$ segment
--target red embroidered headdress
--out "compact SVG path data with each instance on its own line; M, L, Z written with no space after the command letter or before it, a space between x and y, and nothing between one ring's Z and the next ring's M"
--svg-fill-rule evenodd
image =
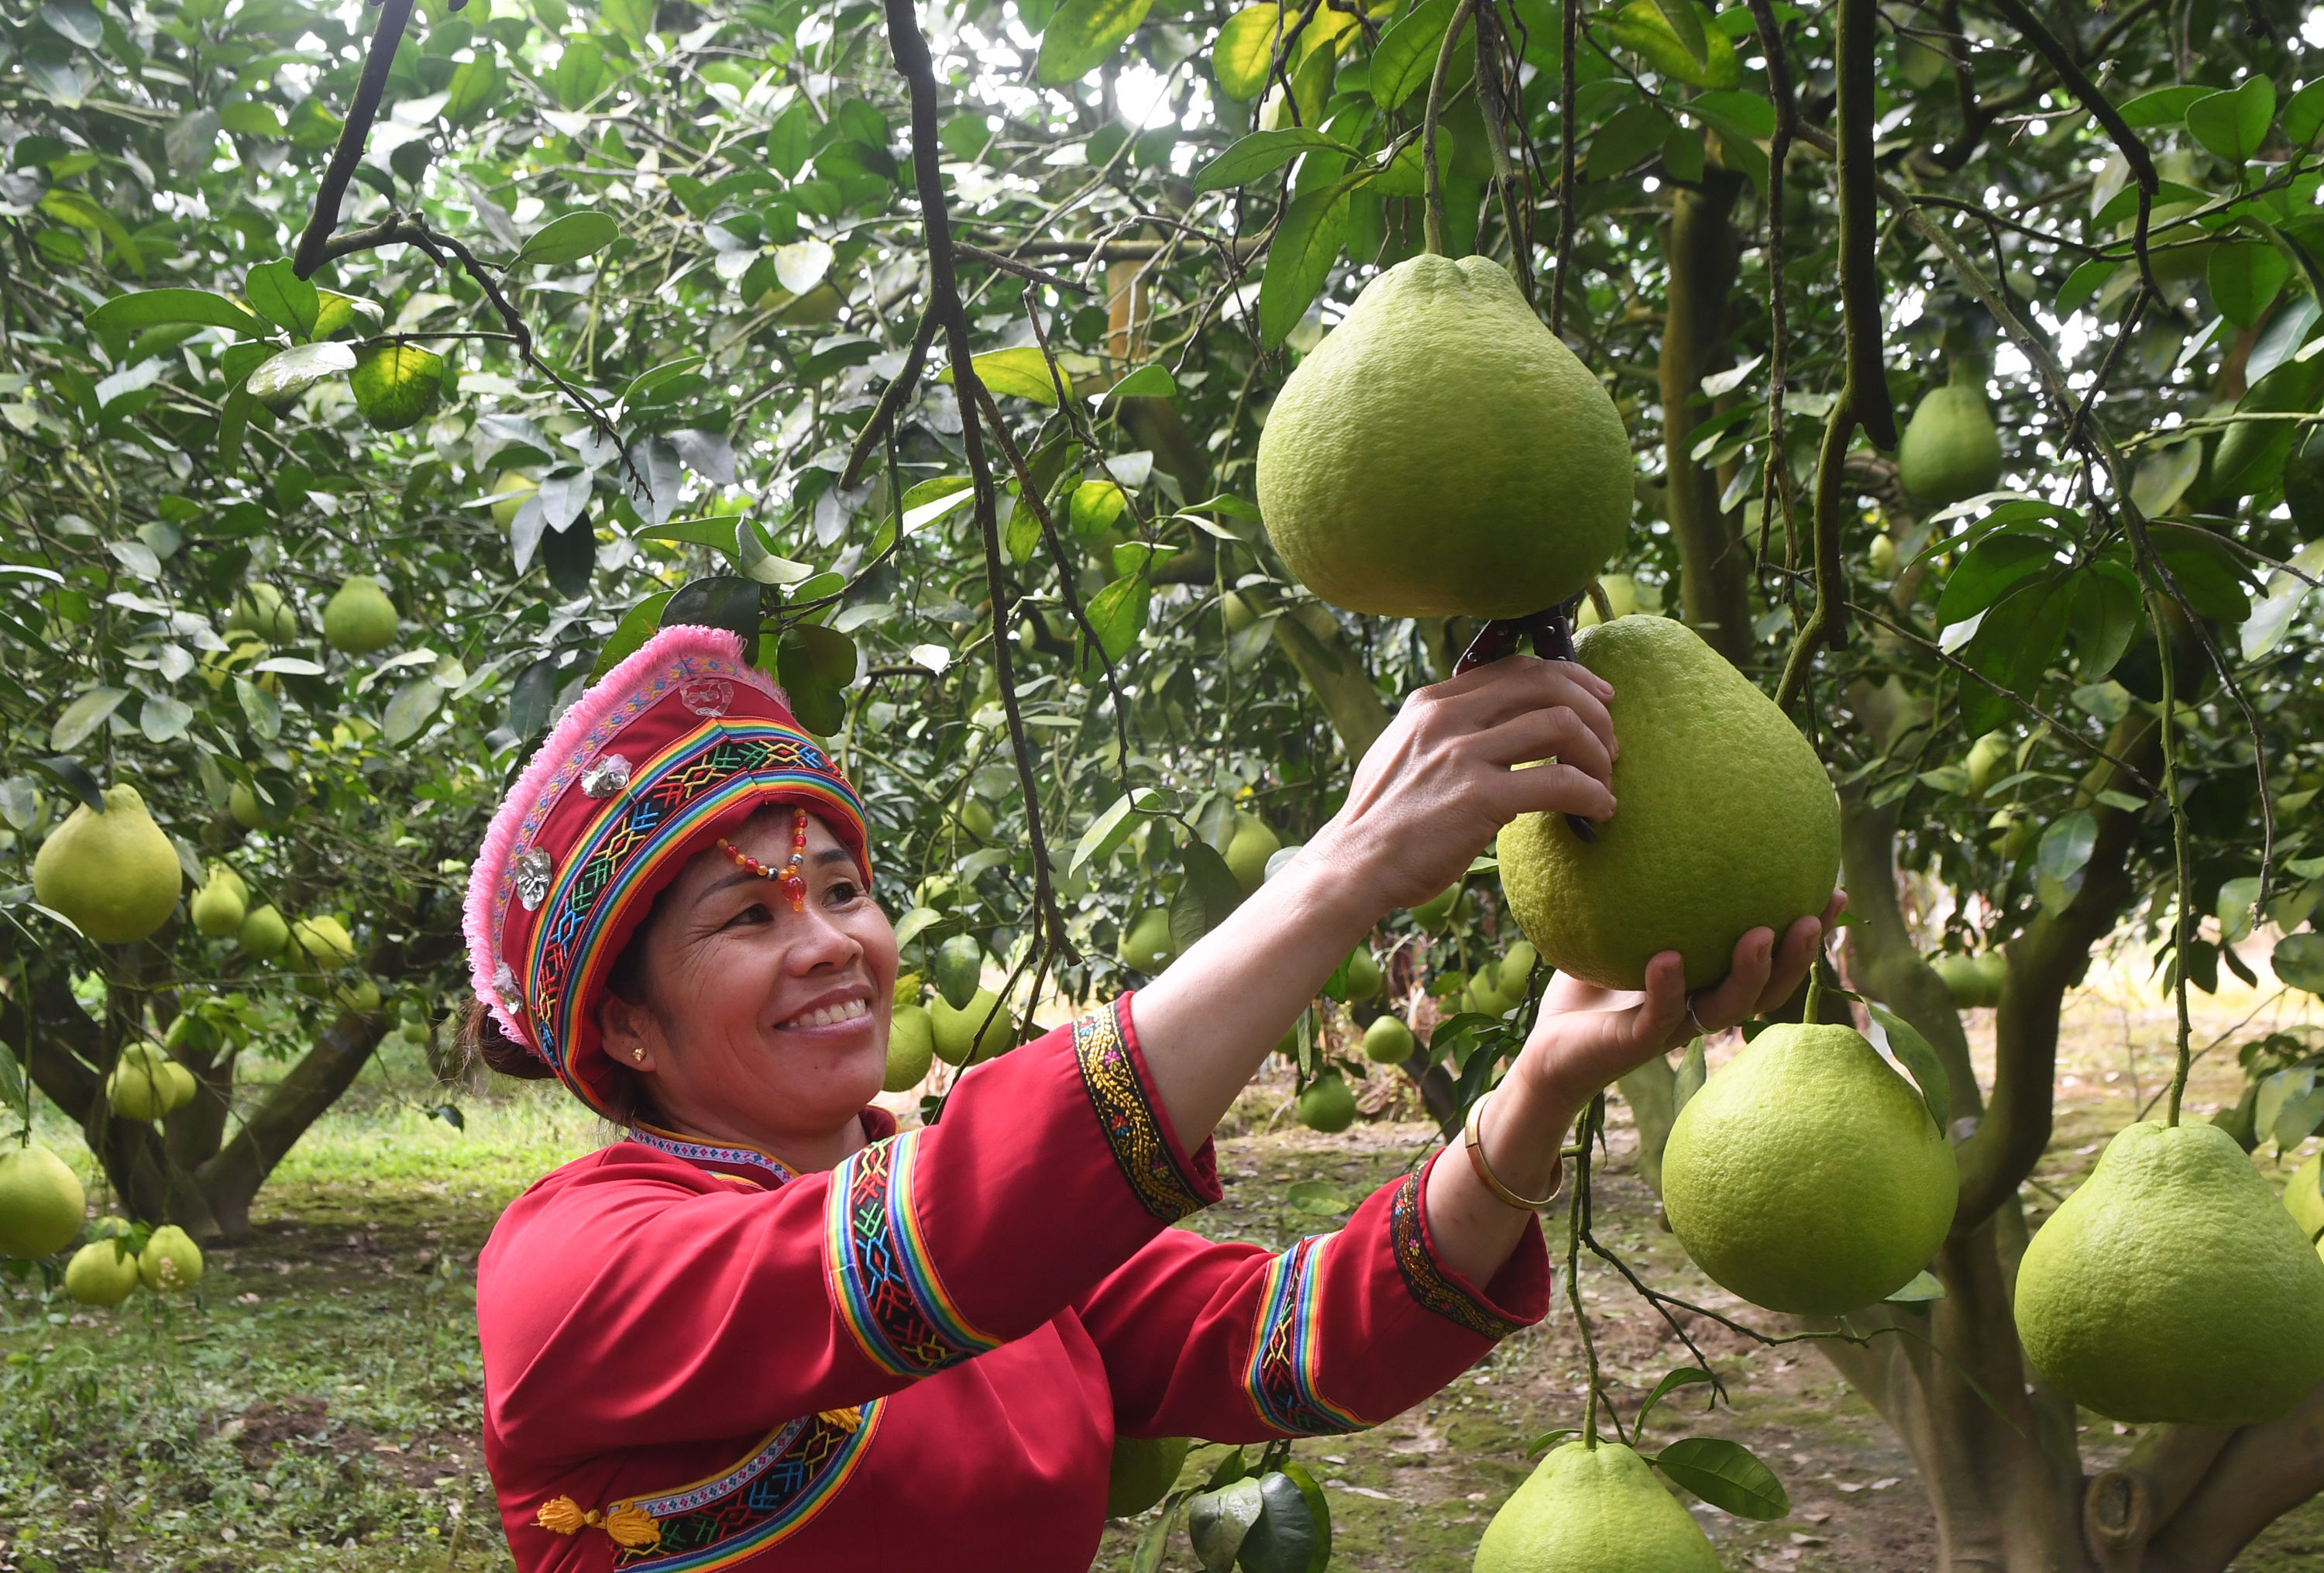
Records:
M664 629L588 689L561 718L498 810L473 869L464 921L474 987L508 1036L529 1046L593 1109L608 1106L594 1004L609 970L656 896L695 854L770 803L796 803L816 814L853 856L868 889L871 870L862 803L823 746L797 725L780 689L743 661L740 638L726 631L687 626Z

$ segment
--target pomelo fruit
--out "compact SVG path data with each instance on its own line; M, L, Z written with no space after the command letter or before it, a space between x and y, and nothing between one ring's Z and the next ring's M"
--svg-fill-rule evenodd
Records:
M1540 611L1582 590L1621 544L1632 514L1634 467L1622 420L1599 380L1541 322L1505 270L1489 257L1421 255L1399 263L1369 282L1343 320L1293 371L1272 406L1258 448L1256 488L1269 537L1295 575L1323 600L1351 611L1400 616L1517 617Z
M992 989L979 987L964 1007L956 1008L940 995L929 1009L933 1030L933 1050L936 1056L952 1066L991 1059L1015 1046L1014 1022L1009 1009L993 1010L1000 998Z
M1265 880L1268 860L1281 848L1280 839L1264 821L1252 815L1238 812L1234 828L1223 850L1224 860L1245 892L1256 891Z
M1148 975L1158 974L1175 958L1175 946L1167 909L1157 907L1144 910L1123 932L1117 948L1118 958L1127 967Z
M2008 978L2008 965L2006 954L1999 949L1988 949L1979 954L1974 960L1982 1003L1989 1007L1998 1007Z
M997 823L991 810L979 799L968 796L959 804L953 817L953 822L957 828L980 842L990 842L997 831Z
M376 1012L382 1004L382 995L374 980L365 975L352 983L339 985L333 989L333 999L345 1009L366 1014Z
M2120 1421L2244 1427L2284 1415L2324 1378L2324 1262L2230 1133L2211 1124L2140 1122L2111 1140L2091 1175L2035 1233L2021 1262L2015 1299L2015 1324L2028 1357L2052 1385L2079 1404Z
M282 644L295 642L300 634L296 608L287 602L278 588L268 583L258 581L244 586L232 601L223 625L226 632L246 632L266 644Z
M139 1258L126 1249L125 1242L116 1238L96 1239L79 1248L67 1264L64 1280L67 1294L78 1303L98 1307L116 1307L140 1286Z
M184 877L174 847L146 810L137 790L124 783L104 790L105 812L97 815L83 802L43 840L33 864L33 888L37 901L63 913L90 939L103 944L124 944L143 939L166 924L175 907Z
M1776 706L1681 621L1658 617L1625 617L1582 631L1576 642L1581 663L1613 683L1612 720L1621 749L1610 779L1618 810L1584 844L1560 815L1524 814L1500 832L1497 850L1503 889L1526 936L1553 967L1602 987L1639 989L1650 958L1667 948L1681 952L1689 990L1716 983L1729 971L1735 944L1751 928L1766 926L1779 937L1793 921L1825 910L1840 864L1839 802L1816 752Z
M272 903L253 909L245 917L237 932L237 945L246 953L260 959L270 959L281 954L289 943L290 930L279 911Z
M1463 883L1457 881L1443 892L1410 911L1416 926L1432 932L1443 932L1449 927L1463 888Z
M1400 1064L1411 1058L1416 1047L1416 1040L1407 1025L1394 1014L1384 1014L1374 1019L1366 1028L1363 1040L1364 1051L1368 1059L1379 1064Z
M235 781L229 789L228 810L230 817L246 830L273 830L281 828L290 819L291 805L277 788L271 799L262 797L247 784Z
M171 1061L163 1068L166 1098L164 1113L171 1113L191 1103L198 1094L199 1084L190 1069L180 1063Z
M197 930L210 938L226 938L238 933L247 911L248 893L246 884L234 870L222 863L212 863L208 879L189 900L189 912Z
M108 1104L115 1116L141 1123L157 1120L169 1111L171 1086L167 1072L168 1061L134 1060L124 1053L106 1079L106 1087Z
M1703 1531L1658 1479L1646 1461L1628 1447L1602 1440L1593 1448L1579 1439L1554 1448L1494 1516L1479 1544L1471 1573L1719 1573L1722 1564Z
M905 1092L918 1085L927 1075L934 1052L934 1025L928 1011L915 1004L905 1004L893 1006L888 1038L882 1090L890 1093Z
M345 926L334 916L319 915L298 921L290 926L288 937L294 955L323 971L335 970L350 965L355 958L355 946Z
M322 620L325 640L334 649L348 654L365 654L383 649L395 643L399 618L395 607L377 580L363 574L350 576L327 603Z
M980 990L984 955L982 944L972 935L960 934L945 939L938 948L933 968L933 981L939 995L955 1009L964 1008Z
M1663 1159L1663 1199L1668 1224L1694 1262L1720 1284L1764 1309L1793 1313L1835 1315L1885 1299L1925 1268L1945 1239L1955 1213L1959 1180L1954 1154L1918 1091L1850 1027L1782 1023L1762 1031L1688 1101L1673 1124Z
M1994 489L2004 467L2001 445L1979 384L1968 380L1960 365L1956 363L1950 382L1924 394L1903 432L1897 450L1898 476L1909 495L1926 508L1942 507Z
M153 1231L138 1260L139 1276L148 1290L157 1292L175 1292L192 1289L199 1281L203 1272L203 1256L198 1245L183 1229L174 1225L164 1225Z
M502 472L495 479L492 493L491 515L495 524L504 530L511 527L519 510L539 490L539 483L533 477L519 472Z
M2006 733L1993 731L1981 736L1971 746L1965 766L1972 799L1982 798L1994 782L2007 773L2004 767L2015 753L2011 741Z
M1357 1111L1354 1096L1337 1071L1326 1071L1300 1094L1296 1106L1297 1118L1306 1127L1327 1134L1346 1131L1355 1119Z
M1868 561L1874 574L1881 579L1894 578L1898 560L1896 544L1893 537L1884 532L1874 537L1868 550Z
M1351 1003L1370 1000L1380 992L1383 981L1380 968L1369 946L1359 946L1351 955L1345 966L1346 996Z
M1186 1438L1140 1439L1116 1437L1110 1465L1106 1513L1108 1517L1136 1517L1161 1501L1176 1484L1190 1445Z
M1948 952L1930 959L1931 968L1945 985L1957 1008L1964 1009L1978 1008L1987 1003L1984 997L1984 977L1973 957Z
M50 1255L69 1242L81 1230L87 1197L74 1171L51 1152L37 1143L19 1144L0 1141L0 1257L37 1258Z

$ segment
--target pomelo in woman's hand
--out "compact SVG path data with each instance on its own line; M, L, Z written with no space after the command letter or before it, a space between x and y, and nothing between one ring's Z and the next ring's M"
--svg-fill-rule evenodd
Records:
M1854 1030L1842 1026L1781 1023L1764 1030L1685 1104L1672 1125L1663 1161L1663 1200L1668 1224L1693 1261L1722 1286L1766 1309L1834 1316L1883 1300L1925 1269L1951 1228L1960 1182L1953 1151L1918 1090Z
M173 1292L189 1290L198 1282L203 1273L203 1256L198 1245L183 1229L174 1225L163 1225L153 1232L138 1261L140 1277L146 1288L156 1292Z
M107 1237L83 1245L68 1263L64 1281L68 1295L78 1303L98 1307L115 1307L138 1288L141 1282L139 1257L128 1251L124 1241Z
M955 1008L940 995L930 1008L934 1053L948 1064L958 1065L991 1059L1015 1046L1014 1023L1010 1012L1006 1007L995 1010L1000 996L990 988L978 988L964 1007Z
M913 1003L892 1007L881 1090L890 1093L904 1092L918 1085L927 1075L934 1051L934 1026L928 1011Z
M0 1138L0 1257L33 1258L48 1256L69 1242L81 1230L87 1197L74 1171L49 1150L36 1143L19 1145L12 1139Z
M1646 1460L1627 1446L1601 1440L1593 1449L1578 1439L1554 1448L1495 1514L1479 1544L1471 1573L1719 1573L1722 1564L1702 1528L1663 1485Z
M1899 479L1915 502L1933 510L1992 490L2000 479L2004 460L1997 432L1979 385L1959 379L1924 394L1898 441L1897 461Z
M235 871L220 862L210 865L208 878L189 901L189 912L197 930L206 937L225 938L237 934L247 912L247 886Z
M399 618L394 606L376 579L364 575L350 576L326 606L322 621L326 642L334 649L350 654L366 654L387 647L395 642Z
M1370 1023L1365 1030L1363 1041L1366 1059L1379 1064L1400 1064L1411 1058L1416 1047L1416 1041L1409 1027L1395 1014L1383 1014Z
M1737 942L1753 927L1769 927L1779 939L1793 921L1825 911L1840 869L1839 801L1815 750L1768 698L1680 621L1656 617L1625 617L1585 630L1576 641L1581 663L1614 685L1609 711L1620 752L1610 778L1618 810L1583 843L1561 815L1524 814L1500 832L1497 850L1503 889L1526 935L1552 967L1604 988L1642 989L1649 959L1665 949L1681 953L1689 990L1716 983L1729 972Z
M1110 1465L1106 1513L1108 1517L1123 1518L1140 1514L1162 1500L1176 1483L1190 1445L1186 1438L1141 1439L1116 1438Z
M1297 1118L1308 1128L1326 1133L1344 1132L1354 1121L1357 1112L1354 1096L1337 1071L1326 1071L1299 1095L1296 1106Z
M33 890L38 902L64 914L88 938L102 944L126 944L145 939L167 922L176 905L184 876L174 847L149 815L135 788L124 784L103 791L106 811L99 815L82 803L43 841L33 862Z
M2026 1355L2047 1381L2073 1402L2119 1421L2250 1426L2282 1417L2324 1380L2324 1262L2231 1134L2208 1123L2130 1124L2110 1142L2089 1178L2038 1228L2021 1262L2015 1297L2015 1321Z
M270 959L281 954L289 943L290 930L276 907L270 903L252 910L245 917L237 932L237 944L245 953L260 959Z
M1351 611L1400 616L1521 617L1581 592L1621 544L1632 514L1634 465L1622 420L1599 380L1541 322L1502 266L1489 258L1422 254L1394 265L1366 286L1348 315L1294 370L1273 404L1257 449L1257 492L1269 537L1295 575L1322 599Z

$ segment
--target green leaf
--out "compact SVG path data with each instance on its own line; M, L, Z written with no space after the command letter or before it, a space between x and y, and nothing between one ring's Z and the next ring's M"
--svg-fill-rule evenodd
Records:
M251 305L268 320L300 338L311 338L321 303L316 285L297 276L289 259L277 259L250 269L245 277L244 293Z
M788 689L802 687L844 688L855 680L859 665L858 646L849 635L816 624L795 624L783 630L777 645L777 667L779 680Z
M1263 1510L1246 1533L1238 1551L1238 1564L1244 1573L1321 1573L1329 1563L1331 1538L1329 1510L1322 1490L1302 1466L1286 1460L1282 1468L1261 1476L1258 1482Z
M226 328L247 336L263 332L265 325L256 315L225 295L204 290L183 288L164 288L123 293L87 310L83 319L91 330L137 329L161 324L189 323Z
M1137 28L1149 11L1153 0L1067 0L1049 23L1043 34L1037 62L1037 76L1043 85L1055 87L1074 82L1100 66Z
M673 592L663 591L644 597L628 610L598 652L590 675L593 683L642 645L659 627L662 614Z
M1284 1196L1285 1203L1296 1210L1319 1217L1336 1217L1350 1211L1355 1201L1332 1181L1312 1179L1295 1182L1286 1188Z
M101 726L127 697L125 689L99 686L85 691L66 707L50 730L49 746L60 754L69 753Z
M384 341L364 347L358 353L349 381L358 407L367 421L378 430L403 430L431 415L440 401L444 366L442 357L415 344Z
M383 320L384 313L378 304L368 300L343 295L328 290L318 290L318 304L311 336L318 338L328 338L342 328L352 325L359 318L375 325Z
M549 80L559 107L570 112L581 110L603 91L607 73L603 48L595 39L585 36L564 39L563 51Z
M386 708L383 718L383 733L389 745L400 745L419 735L439 705L446 691L429 676L410 680L398 689Z
M2324 130L2324 79L2310 82L2296 93L2282 110L2282 122L2287 139L2297 148L2307 148L2312 144L2319 130Z
M1704 1040L1699 1035L1689 1041L1674 1080L1674 1117L1706 1083L1708 1075Z
M1949 1075L1935 1050L1915 1028L1883 1005L1866 999L1866 1009L1886 1035L1887 1046L1918 1087L1939 1134L1948 1133L1951 1092Z
M327 377L353 370L358 358L354 347L336 341L299 345L272 356L252 371L244 384L251 396L278 415L289 412L310 386Z
M1369 89L1376 104L1384 110L1394 110L1429 82L1458 0L1425 0L1387 31L1371 55Z
M1202 840L1193 839L1179 850L1186 875L1169 906L1170 926L1175 947L1181 954L1230 916L1244 897L1241 885L1219 853Z
M2135 129L2173 126L2184 122L2189 106L2210 95L2213 90L2199 85L2179 85L2154 89L2126 101L2117 110L2126 124Z
M600 251L619 237L619 227L612 217L601 212L583 211L566 214L538 231L523 244L510 265L530 263L554 266L574 262Z
M1708 1371L1696 1367L1680 1367L1668 1372L1659 1382L1639 1411L1633 1423L1633 1435L1642 1434L1646 1420L1655 1407L1667 1395L1680 1387L1711 1383L1713 1379Z
M2083 262L2074 269L2060 290L2053 304L2053 313L2061 319L2095 297L2107 282L2125 264L2120 259L2099 259Z
M1085 615L1108 660L1119 661L1134 647L1146 625L1150 599L1150 587L1142 573L1114 580L1101 589L1086 606Z
M795 180L811 154L816 123L806 98L795 101L774 123L767 135L766 153L769 166L787 181Z
M1197 1493L1187 1503L1188 1530L1193 1549L1206 1573L1229 1573L1248 1533L1264 1509L1265 1502L1259 1480L1244 1477L1214 1489Z
M1529 1459L1581 1433L1578 1428L1559 1428L1541 1434L1533 1439L1525 1450L1525 1457Z
M1592 180L1605 180L1623 173L1662 147L1673 128L1673 123L1656 105L1641 102L1623 109L1596 131L1585 158L1584 178Z
M1903 1287L1885 1298L1887 1303L1910 1304L1924 1303L1946 1298L1946 1292L1941 1282L1930 1272L1923 1270Z
M2214 307L2236 328L2248 329L2256 326L2266 309L2271 306L2291 276L2291 263L2273 245L2248 242L2220 245L2213 250L2206 273Z
M1344 184L1296 198L1286 211L1268 252L1259 295L1260 340L1270 348L1282 343L1322 290L1344 241L1350 195Z
M2271 967L2279 982L2314 995L2324 995L2324 933L2304 932L2285 937L2277 943L2271 959Z
M2209 94L2188 104L2185 112L2187 128L2199 143L2226 162L2239 166L2256 153L2264 141L2276 107L2274 83L2265 74L2255 74L2237 88Z
M446 86L447 101L441 113L449 125L463 128L483 116L484 113L502 97L505 89L505 77L496 63L488 57L481 56L458 65Z
M1665 1448L1651 1460L1671 1479L1702 1500L1735 1515L1764 1522L1784 1519L1791 1513L1789 1500L1779 1479L1748 1448L1725 1439L1685 1438Z
M1983 538L1963 558L1948 578L1936 607L1935 619L1940 628L1967 621L2027 580L2055 567L2055 544L2051 539L2011 532L1997 532Z
M62 223L100 233L132 270L142 276L145 271L142 252L117 217L106 208L79 192L53 187L42 195L36 206L42 212Z
M1104 397L1109 405L1119 400L1130 398L1170 398L1176 395L1176 386L1167 369L1158 363L1149 363L1131 372L1108 391Z
M656 365L634 378L623 391L621 401L626 404L639 400L653 390L701 365L706 357L697 354L680 356Z
M1716 28L1703 31L1704 54L1697 56L1674 29L1658 0L1632 0L1617 16L1608 20L1601 14L1591 19L1618 42L1640 57L1653 71L1698 88L1732 88L1740 85L1741 73L1731 40ZM1688 4L1690 0L1674 0L1674 4Z
M2092 563L2074 582L2069 618L2076 671L2088 681L2097 681L2112 670L2144 624L2143 599L2135 578L2127 569L2109 560Z
M973 356L971 364L978 380L996 397L1008 396L1019 397L1054 409L1057 403L1056 385L1046 356L1038 346L1020 346ZM949 365L939 373L937 380L945 384L954 381Z
M1707 67L1710 48L1702 18L1690 0L1655 0L1656 9L1662 19L1686 51L1697 69Z
M762 584L786 586L801 584L814 577L816 571L811 564L796 561L775 554L764 541L759 526L746 516L736 521L732 539L737 560L744 576Z
M1240 9L1222 24L1213 47L1213 71L1222 92L1231 98L1245 101L1258 97L1266 89L1279 32L1286 24L1279 5L1263 3Z
M1069 506L1070 531L1080 541L1093 541L1118 525L1127 508L1127 495L1117 483L1107 479L1080 482L1073 492Z
M1305 152L1324 149L1354 157L1359 151L1315 129L1295 126L1253 132L1239 140L1194 174L1194 190L1197 194L1242 185L1277 169Z

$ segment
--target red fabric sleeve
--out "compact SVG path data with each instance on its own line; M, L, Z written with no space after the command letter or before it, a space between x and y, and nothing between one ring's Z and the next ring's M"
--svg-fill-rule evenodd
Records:
M753 1190L631 1142L569 1165L517 1200L497 1226L479 1263L478 1306L488 1416L509 1448L543 1460L601 1453L611 1437L627 1446L748 1433L791 1418L855 1405L1026 1334L1051 1319L1172 1223L1219 1196L1209 1146L1190 1158L1168 1132L1130 1031L1127 999L966 1074L937 1125L870 1144L832 1170Z
M1429 1237L1423 1200L1427 1177L1428 1166L1372 1194L1341 1231L1305 1238L1278 1254L1255 1245L1211 1243L1186 1230L1168 1229L1096 1288L1076 1309L1106 1363L1119 1434L1245 1441L1349 1431L1384 1421L1441 1388L1508 1334L1546 1314L1550 1290L1548 1260L1537 1221L1529 1225L1511 1258L1481 1292L1442 1261Z

